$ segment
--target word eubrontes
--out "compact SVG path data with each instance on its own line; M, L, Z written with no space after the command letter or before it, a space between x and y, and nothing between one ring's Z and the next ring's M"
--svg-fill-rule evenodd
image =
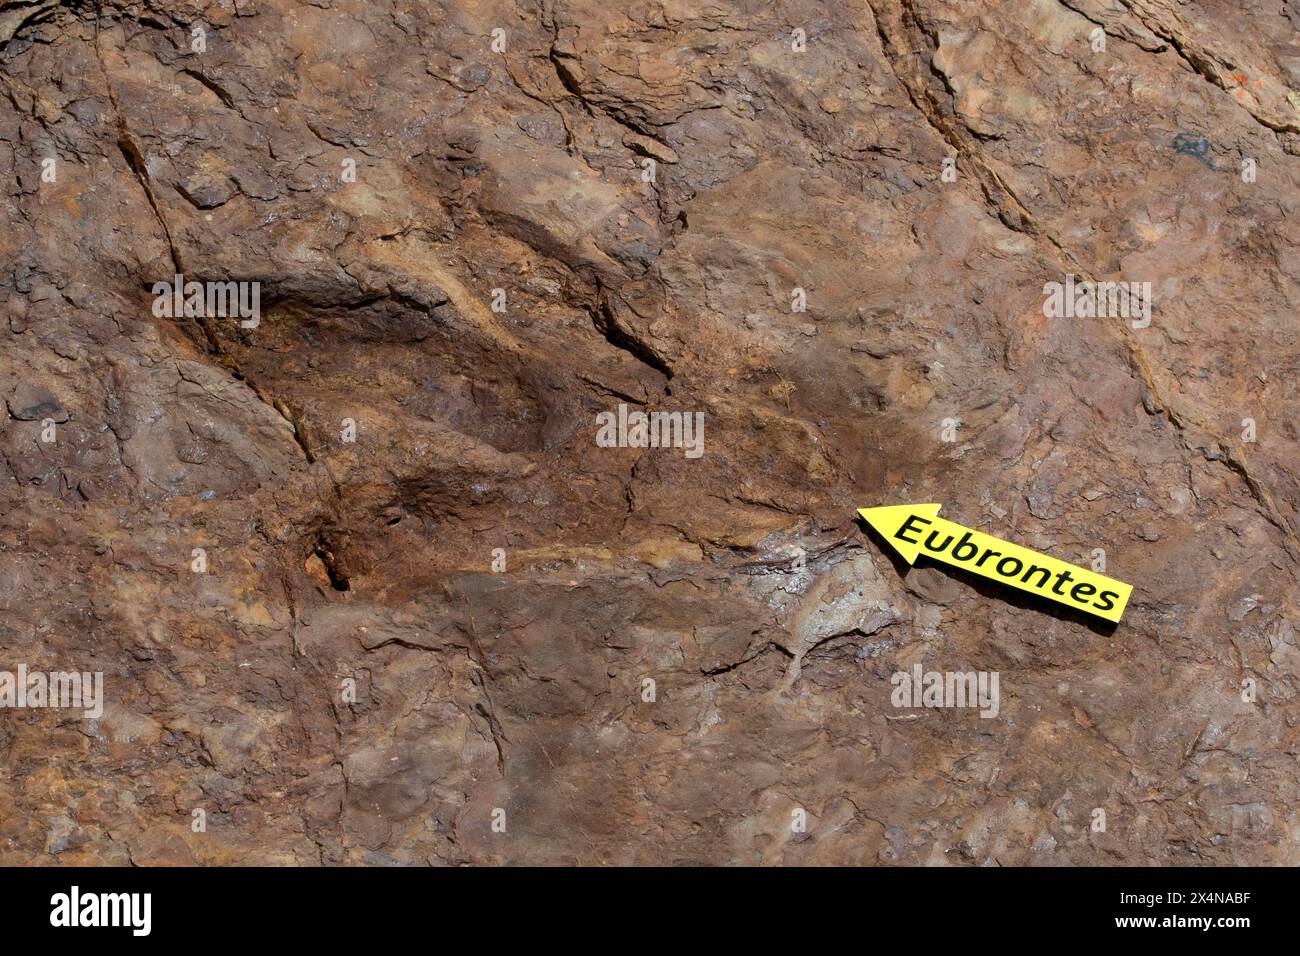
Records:
M1133 586L1088 569L1051 557L937 517L941 506L936 503L858 509L860 515L911 565L922 555L1114 622L1120 621Z

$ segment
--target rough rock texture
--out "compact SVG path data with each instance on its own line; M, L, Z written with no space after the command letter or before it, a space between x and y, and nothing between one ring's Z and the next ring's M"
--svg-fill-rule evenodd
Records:
M1300 864L1297 602L1300 304L1300 7L1282 0L971 0L520 2L363 0L83 3L44 0L0 10L0 262L0 669L103 671L103 717L56 709L0 710L0 863ZM1136 585L1125 620L1111 629L932 568L900 569L854 519L857 506L940 501L946 517L1083 564L1104 548L1108 574ZM1118 318L1045 318L1043 285L1066 276L1152 282L1156 313L1147 329ZM891 675L914 666L1000 673L1001 713L893 708ZM596 416L622 405L705 414L704 450L598 447ZM261 282L261 321L155 315L153 284L188 278Z

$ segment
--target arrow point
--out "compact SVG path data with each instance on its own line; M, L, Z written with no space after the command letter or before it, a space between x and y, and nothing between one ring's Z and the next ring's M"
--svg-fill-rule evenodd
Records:
M920 548L894 536L910 517L917 516L931 521L936 518L941 507L940 503L925 503L927 504L885 506L858 509L859 515L887 541L904 559L909 565L914 564L920 552Z

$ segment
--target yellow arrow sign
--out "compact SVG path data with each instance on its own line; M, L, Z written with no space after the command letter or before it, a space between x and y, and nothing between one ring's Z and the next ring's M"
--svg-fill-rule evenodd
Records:
M937 517L941 505L930 503L858 509L859 514L911 565L920 554L1117 623L1128 601L1133 586Z

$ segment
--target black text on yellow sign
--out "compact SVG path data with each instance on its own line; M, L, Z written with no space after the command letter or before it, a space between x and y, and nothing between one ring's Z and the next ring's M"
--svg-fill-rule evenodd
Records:
M1128 602L1133 586L1100 574L937 517L941 505L931 503L859 509L859 513L911 565L921 553L934 559L1117 623Z

